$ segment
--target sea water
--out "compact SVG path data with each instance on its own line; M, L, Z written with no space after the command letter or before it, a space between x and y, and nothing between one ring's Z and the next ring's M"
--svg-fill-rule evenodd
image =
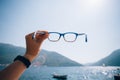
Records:
M61 79L54 79L53 76L54 73L61 75L67 75L67 80L114 80L114 75L120 73L120 71L116 70L119 68L120 68L120 67L103 67L99 66L91 67L87 66L79 67L40 67L42 66L36 67L32 66L26 70L20 78L19 80L63 80Z

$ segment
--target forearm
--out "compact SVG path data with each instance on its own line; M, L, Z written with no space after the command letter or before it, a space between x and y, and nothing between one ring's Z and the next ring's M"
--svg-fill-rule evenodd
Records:
M0 72L0 80L18 80L21 75L30 64L30 62L32 62L37 56L40 50L40 47L43 41L44 40L48 37L48 33L47 31L45 35L43 35L37 34L36 36L36 40L33 40L32 37L33 33L26 35L26 52L24 56L25 57L19 56L16 58L15 57L15 61L6 68Z
M18 80L22 73L25 71L26 67L24 63L18 60L17 60L11 64L2 71L0 73L0 80ZM33 59L34 61L35 56L30 56L25 54L24 57L27 58L31 63ZM9 74L8 75L8 73L9 73Z
M24 71L25 71L26 67L22 62L17 60L16 62L15 60L15 62L11 64L6 68L2 71L0 73L0 80L18 80L18 79Z

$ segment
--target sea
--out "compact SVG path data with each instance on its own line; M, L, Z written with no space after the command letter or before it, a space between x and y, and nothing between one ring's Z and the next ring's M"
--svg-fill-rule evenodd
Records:
M120 67L108 66L102 67L104 66L90 66L74 67L54 67L38 66L32 66L28 68L22 75L19 80L114 80L114 75L118 74L119 72L120 74ZM53 78L53 74L63 75L67 75L67 79L59 79ZM4 69L2 68L4 67L0 66L0 70Z

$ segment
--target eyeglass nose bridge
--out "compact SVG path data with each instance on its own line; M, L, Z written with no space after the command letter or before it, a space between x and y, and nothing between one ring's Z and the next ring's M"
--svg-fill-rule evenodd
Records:
M65 38L64 37L65 33L59 33L59 35L60 35L58 40L62 39L61 38L61 37ZM64 39L64 40L65 40L66 39Z

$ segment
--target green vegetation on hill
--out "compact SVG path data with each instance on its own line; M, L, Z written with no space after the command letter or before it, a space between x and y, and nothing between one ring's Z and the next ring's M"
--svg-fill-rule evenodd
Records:
M110 55L104 58L93 64L95 66L102 66L100 65L105 64L107 66L120 66L120 49L113 51Z
M44 67L44 65L47 66L80 66L82 65L78 63L67 58L68 57L63 56L56 52L53 52L45 50L41 50L40 55L37 56L39 57L35 58L37 59L33 61L33 65L35 63L39 63L43 65ZM0 43L0 64L7 64L12 63L14 58L18 55L23 55L25 52L25 48L19 47L9 44Z

